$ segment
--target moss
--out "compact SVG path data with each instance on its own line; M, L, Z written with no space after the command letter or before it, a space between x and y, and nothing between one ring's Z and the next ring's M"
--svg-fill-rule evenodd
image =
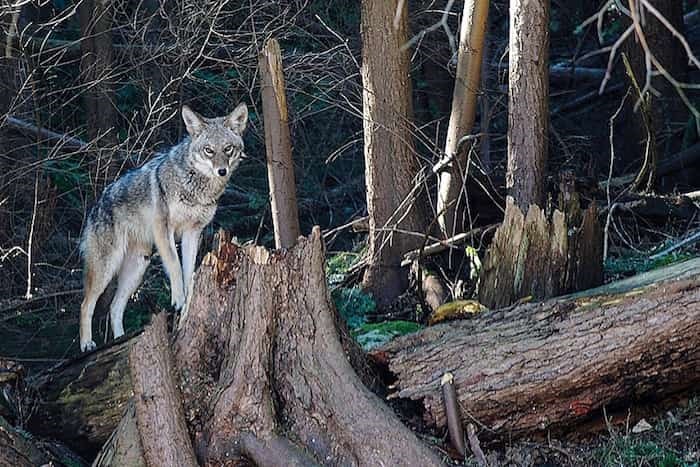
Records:
M382 345L396 337L416 332L422 329L422 326L414 322L396 320L398 321L388 321L380 323L364 324L351 332L353 336L365 351L367 351Z
M377 308L372 296L362 291L357 287L351 288L337 288L331 292L336 308L351 330L359 327L366 322L366 316Z

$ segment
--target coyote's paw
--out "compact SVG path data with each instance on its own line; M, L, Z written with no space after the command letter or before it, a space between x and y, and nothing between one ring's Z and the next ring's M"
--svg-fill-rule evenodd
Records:
M80 348L82 352L86 352L94 350L96 346L95 342L91 340L87 340L85 341L81 341L80 344Z
M172 291L171 298L171 304L177 312L184 306L185 300L185 295L183 290L180 288Z

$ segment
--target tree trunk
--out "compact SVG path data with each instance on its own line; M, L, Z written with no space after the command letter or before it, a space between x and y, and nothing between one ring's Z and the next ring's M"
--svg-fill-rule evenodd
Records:
M112 35L112 6L109 0L84 0L78 6L81 35L81 73L84 90L84 106L88 140L96 143L97 147L91 154L91 174L96 195L100 194L103 188L115 178L118 172L117 161L113 160L116 141L115 129L116 113L112 103L114 102L113 96L111 71L113 54Z
M263 465L287 464L351 464L433 465L437 460L353 374L335 330L335 317L323 284L323 251L318 230L288 252L270 253L262 249L240 249L226 241L207 257L197 275L189 316L176 337L174 356L184 404L186 422L200 462L214 465L221 460L245 457ZM505 440L512 436L571 429L600 414L602 409L670 395L697 386L700 376L696 371L700 360L700 258L572 296L483 313L468 320L440 324L395 341L372 354L394 374L394 396L421 402L427 422L441 428L446 426L439 381L445 371L453 372L461 409L493 432L489 436ZM92 387L96 394L114 390L114 401L131 392L129 375L119 377L127 362L126 344L121 344L80 358L56 373L38 394L64 393L63 425L46 416L47 405L38 405L30 426L33 432L47 418L53 425L43 433L61 440L95 439L97 427L103 433L117 429L105 446L96 465L143 465L141 442L133 407L106 399L101 403L71 399L71 374L76 387ZM115 405L127 410L125 417L105 417L99 428L95 420L100 410L113 411ZM111 375L125 384L109 384L112 377L99 379L96 375ZM118 366L109 361L115 358L122 360Z
M89 457L94 456L109 437L119 422L128 402L132 395L132 386L128 363L128 342L118 341L112 345L84 355L53 369L38 380L29 381L41 396L38 400L36 410L27 424L31 432L36 435L58 439L82 455Z
M144 457L148 466L169 465L176 465L184 467L195 467L197 464L185 424L182 402L174 374L172 356L168 338L166 317L163 312L154 317L152 322L145 330L139 340L132 345L129 354L129 365L133 383L135 412Z
M402 293L408 283L407 274L399 267L404 252L417 248L422 240L424 216L416 193L413 180L418 171L411 128L412 116L412 97L409 70L410 61L408 49L403 48L408 40L407 2L396 0L362 0L362 57L363 109L365 169L370 230L369 234L368 263L363 282L365 288L371 292L380 306L389 304ZM399 4L403 5L396 28L393 23ZM400 234L397 229L419 233L415 235Z
M300 234L293 159L288 120L288 115L281 55L279 44L275 39L269 39L260 55L259 62L262 84L263 111L265 126L265 141L267 157L268 178L270 187L271 209L275 235L276 248L289 248L295 243Z
M472 131L476 114L478 93L480 86L482 62L488 16L489 0L465 0L460 35L457 67L451 111L445 147L445 158L450 161L444 165L439 177L437 202L438 220L441 230L447 238L453 237L462 226L457 224L460 205L458 201L462 198L462 204L466 201L460 195L466 176L469 144L460 143L461 139Z
M544 207L544 177L548 151L548 101L549 91L548 72L549 50L549 0L510 0L509 62L508 163L506 177L506 184L508 191L521 211L526 212L532 203Z
M401 338L374 352L376 359L384 363L395 378L393 396L419 401L425 409L424 417L427 422L441 428L447 426L440 391L440 378L445 371L453 372L461 409L485 428L484 436L508 439L526 434L566 431L593 417L601 417L603 407L625 406L649 399L658 399L696 387L700 381L700 270L700 258L575 295L481 314L472 319L434 326L422 332Z

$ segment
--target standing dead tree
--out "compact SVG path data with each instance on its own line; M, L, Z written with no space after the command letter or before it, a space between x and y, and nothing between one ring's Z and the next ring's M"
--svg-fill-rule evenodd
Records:
M506 306L525 296L544 298L597 285L602 282L602 237L594 203L583 213L575 190L575 180L569 180L568 174L562 173L560 183L562 189L557 209L549 221L545 212L545 170L547 162L549 117L548 106L549 84L549 2L545 0L511 0L510 7L508 143L508 162L506 180L509 195L503 223L496 232L494 241L487 251L479 289L479 298L488 306Z
M476 116L478 93L481 81L482 60L488 16L489 0L466 0L464 4L458 52L457 69L452 102L452 106L445 146L445 162L439 175L437 203L438 221L441 229L447 237L451 237L457 233L457 213L466 175L468 160L468 144L464 144L463 138L469 134L472 129Z
M409 50L404 47L408 40L408 23L407 2L396 0L363 0L361 13L363 106L365 173L369 222L368 262L363 281L364 287L371 292L379 305L387 305L402 293L408 283L407 273L399 267L403 254L418 247L423 235L410 235L411 232L422 232L424 227L419 205L412 196L413 180L418 170L410 124L412 120L412 89L409 71Z
M263 110L265 125L265 136L268 176L270 187L271 209L275 235L275 248L289 248L295 243L300 234L293 160L288 118L288 114L281 55L279 44L275 39L269 39L260 55L259 61L262 83Z

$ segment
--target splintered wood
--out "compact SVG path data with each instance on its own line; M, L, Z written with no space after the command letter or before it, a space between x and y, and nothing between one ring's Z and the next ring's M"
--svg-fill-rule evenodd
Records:
M532 204L525 216L509 196L503 223L497 230L484 262L479 290L479 301L490 308L498 308L510 305L525 297L544 298L593 287L602 283L603 262L602 257L602 233L597 218L597 208L593 203L583 213L576 198L561 203L563 211L555 210L550 221L538 206Z

